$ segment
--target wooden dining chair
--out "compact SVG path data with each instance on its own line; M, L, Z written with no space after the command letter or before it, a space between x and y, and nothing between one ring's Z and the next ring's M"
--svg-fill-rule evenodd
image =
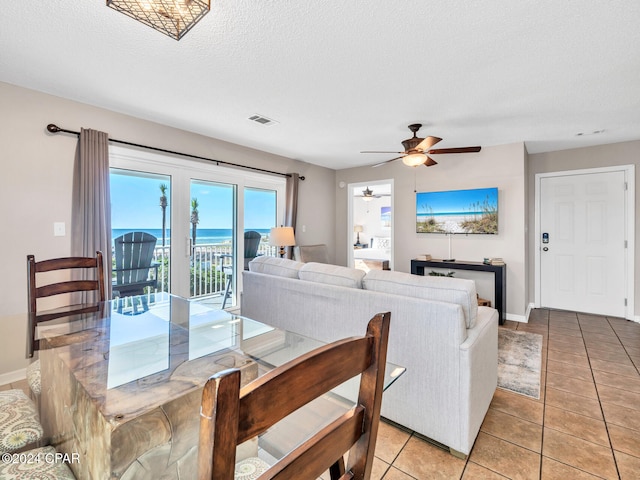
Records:
M211 377L204 387L201 408L198 471L199 480L230 480L243 477L241 467L236 472L236 446L261 434L281 419L349 379L361 374L358 400L354 407L334 420L271 466L258 458L244 460L240 465L264 471L268 479L315 479L329 469L331 480L356 478L365 480L370 478L380 414L390 319L390 312L373 316L369 323L365 336L344 339L319 348L270 371L244 387L240 389L240 371L236 369L226 370ZM349 451L346 470L343 455ZM258 478L257 472L253 476L245 478Z
M101 302L105 302L105 285L103 257L99 250L94 257L68 257L45 260L36 263L34 255L27 255L28 299L28 322L27 357L32 358L35 351L39 349L39 343L35 334L38 323L72 315L99 311L102 307ZM49 310L38 309L38 299L77 292L85 292L89 295L93 295L93 299L76 303L66 300L64 306ZM37 395L41 394L41 381L40 362L38 358L27 367L27 380L33 393ZM93 271L93 279L83 280L69 280L67 273L80 269ZM42 285L41 277L47 272L61 272L66 279L52 282Z

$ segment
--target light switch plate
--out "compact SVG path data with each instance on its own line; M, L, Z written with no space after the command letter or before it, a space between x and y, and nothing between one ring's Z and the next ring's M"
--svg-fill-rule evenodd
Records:
M66 227L64 222L54 222L54 236L65 236L66 234Z

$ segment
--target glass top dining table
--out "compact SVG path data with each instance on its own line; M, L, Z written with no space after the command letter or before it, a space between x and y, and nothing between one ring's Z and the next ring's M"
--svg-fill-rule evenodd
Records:
M79 463L70 466L78 478L191 478L194 474L199 420L198 415L203 386L211 375L229 368L240 368L243 386L271 369L323 345L321 341L286 331L192 300L160 293L149 304L148 310L135 314L119 313L115 300L100 304L96 312L67 317L38 325L36 335L39 340L42 377L41 418L47 439L60 451L80 457ZM323 418L334 414L336 409L349 409L356 398L358 382L354 379L330 392L310 410L295 413L299 418L288 419L290 425L304 425L313 431L323 425ZM275 428L260 439L261 454L277 458L287 452L298 440L284 420L284 427ZM404 371L403 367L386 363L384 388L389 387Z

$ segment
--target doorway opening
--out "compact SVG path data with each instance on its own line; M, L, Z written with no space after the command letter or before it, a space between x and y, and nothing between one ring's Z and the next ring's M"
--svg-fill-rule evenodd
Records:
M373 269L389 270L393 269L393 179L372 181L367 183L356 183L348 185L349 201L348 249L348 258L349 266L363 270L367 272Z

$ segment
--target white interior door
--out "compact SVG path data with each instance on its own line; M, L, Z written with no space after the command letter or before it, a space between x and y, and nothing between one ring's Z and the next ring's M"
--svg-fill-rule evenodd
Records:
M544 307L623 317L626 311L626 290L625 185L625 173L621 171L541 177L539 190L540 212L539 242L540 250L540 305Z

